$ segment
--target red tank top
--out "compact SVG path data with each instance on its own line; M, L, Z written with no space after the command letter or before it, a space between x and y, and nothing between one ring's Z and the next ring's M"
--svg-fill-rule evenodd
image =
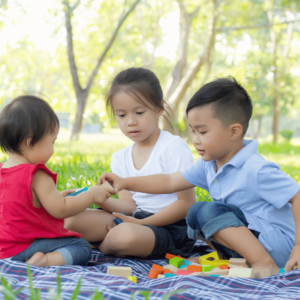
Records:
M2 168L2 164L0 164L0 259L7 258L18 254L28 248L36 238L49 238L68 237L72 236L81 238L81 234L64 229L64 219L57 219L49 214L43 207L37 208L33 207L31 185L33 177L37 170L42 170L49 174L56 185L57 174L52 172L43 164L31 165L33 164L22 164L9 168Z

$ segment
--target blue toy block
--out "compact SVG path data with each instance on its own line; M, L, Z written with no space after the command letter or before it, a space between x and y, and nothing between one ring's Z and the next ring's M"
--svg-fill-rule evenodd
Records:
M187 265L192 265L192 262L187 260L184 260L184 265L189 266Z
M285 272L284 268L280 268L278 275L279 274L285 273Z
M120 220L122 219L116 218L115 217L114 222L117 226L118 225L122 223L124 221ZM122 211L121 214L125 215Z
M212 274L207 276L211 277L219 277L221 275L217 275Z
M178 269L182 269L187 267L187 265L185 264L179 267L181 268Z
M173 277L177 275L176 274L166 273L165 274L165 278L169 277Z
M71 196L76 196L83 192L88 191L88 187L84 187L84 188L79 189L72 193L66 196L66 197Z

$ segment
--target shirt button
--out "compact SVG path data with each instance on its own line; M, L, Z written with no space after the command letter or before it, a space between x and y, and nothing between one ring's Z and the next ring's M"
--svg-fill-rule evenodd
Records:
M218 180L214 180L214 182L216 185L219 181Z

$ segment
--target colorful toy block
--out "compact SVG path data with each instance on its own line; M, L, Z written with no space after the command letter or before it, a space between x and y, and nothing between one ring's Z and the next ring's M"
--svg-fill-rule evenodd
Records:
M132 276L132 268L130 267L124 267L108 266L107 269L107 274L119 276L124 278L128 279L129 276Z
M165 278L169 277L173 277L177 275L175 274L166 273L165 276Z
M200 258L199 261L201 265L209 265L219 267L217 266L224 265L229 265L229 260L215 260L211 261L203 259Z
M177 272L179 268L178 268L173 265L169 265L171 264L163 266L164 271L166 269L168 269L172 271L172 273L176 273Z
M167 253L165 257L165 258L169 260L175 257L178 257L175 255Z
M228 270L230 271L229 272L228 275L230 276L237 275L237 277L248 278L254 278L254 273L252 269L253 268L232 268Z
M163 274L169 273L172 274L174 273L170 270L168 269L164 269L166 270L163 270Z
M197 272L201 272L202 271L202 267L200 266L193 265L189 265L188 267L187 265L187 270L190 271Z
M212 274L207 276L211 277L220 277L220 275L216 275Z
M219 257L217 252L215 250L214 252L207 254L203 256L199 257L199 259L204 259L206 260L211 257L215 259L215 260L219 260Z
M194 263L186 259L184 259L184 263L186 266L191 265Z
M157 278L157 279L164 278L165 278L165 275L163 274L159 274Z
M230 258L229 260L229 264L232 265L239 266L237 267L249 268L250 265L247 263L246 259L240 258Z
M216 267L214 266L204 265L200 268L202 268L202 272L206 272L210 271Z
M195 272L191 271L183 270L178 270L176 273L177 276L184 275L189 275Z
M284 268L280 268L278 275L279 274L285 273L285 272Z
M158 277L159 274L162 274L164 269L163 266L160 266L156 264L153 264L148 276L150 279L154 279Z
M224 270L228 269L228 265L222 265L218 266L218 268Z
M182 267L181 265L179 269L187 269L187 265L185 264L182 265Z
M88 191L88 187L84 187L84 188L79 189L72 193L66 196L66 197L71 196L76 196L83 192Z
M169 264L173 265L178 268L184 264L184 259L176 257L173 258L169 260Z
M129 276L128 279L129 280L135 283L137 283L137 277L135 276Z

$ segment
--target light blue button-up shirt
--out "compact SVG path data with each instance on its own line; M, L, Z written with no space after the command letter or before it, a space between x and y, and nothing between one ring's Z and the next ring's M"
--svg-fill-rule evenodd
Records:
M288 175L281 170L277 164L267 161L257 153L257 148L258 144L256 140L244 140L244 146L229 162L224 165L216 172L216 161L203 161L201 157L189 168L182 172L183 177L192 184L208 191L214 201L230 204L239 207L243 212L249 224L248 228L260 232L259 239L262 244L270 254L278 265L284 266L294 245L295 235L295 224L292 212L292 208L289 200L295 196L300 189L300 185Z

